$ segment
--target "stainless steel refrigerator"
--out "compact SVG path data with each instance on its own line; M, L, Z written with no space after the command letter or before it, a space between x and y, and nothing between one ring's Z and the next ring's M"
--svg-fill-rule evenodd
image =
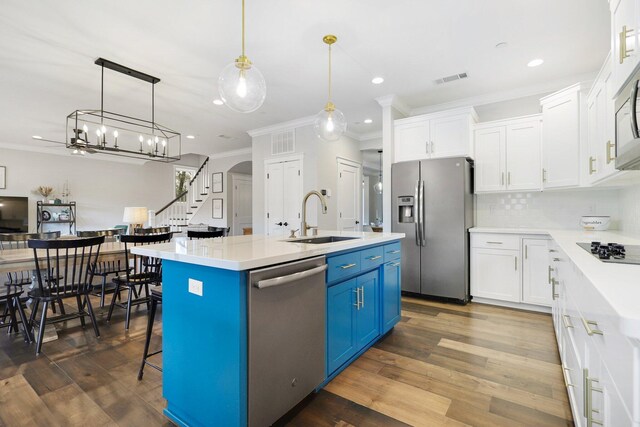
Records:
M462 157L396 163L392 165L392 231L405 233L406 237L402 241L402 290L411 293L450 299L465 303L469 301L469 228L473 227L473 194L472 183L473 167L472 160Z

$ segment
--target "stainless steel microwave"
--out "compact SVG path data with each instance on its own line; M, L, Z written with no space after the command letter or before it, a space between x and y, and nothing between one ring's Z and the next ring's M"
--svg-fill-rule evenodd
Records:
M640 170L640 131L639 127L640 119L639 93L640 75L640 70L635 73L630 81L615 100L616 122L616 154L615 167L619 170Z

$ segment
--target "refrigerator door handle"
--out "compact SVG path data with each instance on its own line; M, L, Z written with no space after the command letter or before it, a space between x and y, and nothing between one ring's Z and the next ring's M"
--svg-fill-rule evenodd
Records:
M420 209L419 213L420 231L420 236L421 242L420 246L426 246L426 232L425 228L424 209L424 200L425 196L424 189L424 181L420 181L420 187L419 191L420 197Z
M416 207L416 211L414 215L416 219L415 222L415 233L416 245L419 246L421 245L420 224L420 209L419 184L420 180L416 181L415 190L414 202Z

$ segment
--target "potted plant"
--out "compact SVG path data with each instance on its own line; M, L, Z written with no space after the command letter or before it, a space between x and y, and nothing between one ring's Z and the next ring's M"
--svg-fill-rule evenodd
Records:
M36 191L38 193L43 197L43 203L48 203L48 197L52 194L54 190L53 187L45 186L39 186Z

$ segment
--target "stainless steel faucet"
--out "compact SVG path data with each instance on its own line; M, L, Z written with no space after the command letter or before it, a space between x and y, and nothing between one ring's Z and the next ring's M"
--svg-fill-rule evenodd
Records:
M311 228L311 227L307 225L306 220L306 203L310 196L315 195L319 198L322 206L322 213L325 214L327 213L327 208L326 201L323 195L319 192L315 190L312 190L305 195L302 202L302 219L300 231L300 236L307 236L307 230Z

